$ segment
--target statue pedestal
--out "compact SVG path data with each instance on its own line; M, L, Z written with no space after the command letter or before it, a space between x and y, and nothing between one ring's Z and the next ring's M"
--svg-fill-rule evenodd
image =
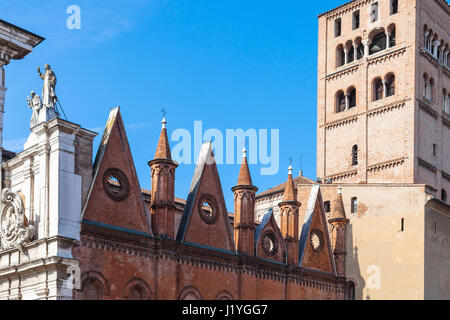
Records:
M39 124L43 122L47 122L55 118L59 117L59 115L53 107L47 107L43 106L41 110L39 112L37 124Z

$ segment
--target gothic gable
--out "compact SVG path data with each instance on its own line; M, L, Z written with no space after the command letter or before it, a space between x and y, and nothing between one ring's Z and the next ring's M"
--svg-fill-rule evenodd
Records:
M323 203L319 184L311 188L310 198L309 198L301 233L299 245L299 265L302 267L319 270L335 274L336 273L332 250Z
M257 228L255 232L255 244L256 256L266 259L277 261L285 264L286 248L284 240L280 230L275 220L272 209L270 209L264 216L261 222Z
M124 125L119 108L112 109L99 147L94 165L94 177L82 215L82 221L95 222L138 231L146 233L151 233L150 222L145 209L140 187L126 134Z
M235 252L235 248L230 223L216 164L210 142L202 145L199 158L191 185L190 190L177 235L177 240L184 243L191 243Z

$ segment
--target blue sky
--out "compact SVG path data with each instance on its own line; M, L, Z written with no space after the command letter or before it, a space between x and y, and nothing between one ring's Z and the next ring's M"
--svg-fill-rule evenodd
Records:
M283 182L286 178L289 156L294 160L293 165L296 175L300 167L299 157L303 155L303 169L306 176L315 179L316 145L317 15L344 3L340 0L307 2L301 1L228 1L196 0L175 1L167 0L92 1L85 0L53 1L10 0L0 13L0 18L47 38L23 61L12 61L6 68L7 95L4 128L4 148L20 152L29 132L30 111L25 101L31 90L41 93L42 83L36 72L37 65L51 64L58 78L57 94L70 121L100 132L95 142L95 151L111 108L120 105L141 186L150 189L150 172L147 162L153 158L161 125L161 108L166 107L169 135L174 129L183 128L192 131L196 120L202 121L204 130L215 127L225 133L225 129L280 129L280 171L274 176L260 176L259 164L250 167L254 184L262 191ZM219 166L219 172L229 212L233 210L233 198L230 188L236 184L240 164ZM176 196L186 198L195 165L182 165L176 171ZM70 30L66 27L67 7L74 4L81 8L81 30Z

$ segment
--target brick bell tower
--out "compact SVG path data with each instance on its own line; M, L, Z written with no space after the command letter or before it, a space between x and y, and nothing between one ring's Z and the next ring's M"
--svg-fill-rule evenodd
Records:
M252 182L247 160L247 153L244 147L243 152L243 157L237 184L232 190L234 193L234 237L237 252L242 254L255 255L254 240L255 227L254 220L255 198L255 193L257 192L258 188L252 185Z
M172 161L166 126L167 122L165 118L162 119L162 128L157 148L154 159L148 162L151 169L151 224L154 235L168 238L175 239L174 220L175 209L174 196L175 171L178 165L175 161Z
M277 205L280 207L280 222L281 232L286 242L287 254L287 263L291 265L297 265L299 261L299 208L301 204L296 199L293 179L292 176L292 166L290 165L288 169L288 179L286 183L283 199L284 200Z
M342 197L342 190L343 189L339 188L336 198L334 201L334 208L331 217L328 222L330 223L331 227L332 248L335 260L337 274L341 276L345 276L346 270L346 231L347 225L349 221L346 217Z

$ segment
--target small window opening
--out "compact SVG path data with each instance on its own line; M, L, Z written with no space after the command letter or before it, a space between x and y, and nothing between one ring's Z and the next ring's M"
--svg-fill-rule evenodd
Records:
M376 22L378 19L378 2L376 2L372 4L370 8L370 22Z
M391 6L390 11L391 15L398 13L398 0L391 0Z
M325 212L328 213L331 211L330 201L325 201L324 204Z
M341 29L342 23L340 18L335 20L335 37L339 37L341 34Z
M352 166L354 166L358 165L358 146L356 145L355 144L352 148Z
M359 28L360 26L360 11L358 10L353 13L352 28L354 30Z
M401 231L404 232L405 226L405 222L403 217L401 220Z
M357 199L358 198L355 197L351 198L351 213L357 213Z

